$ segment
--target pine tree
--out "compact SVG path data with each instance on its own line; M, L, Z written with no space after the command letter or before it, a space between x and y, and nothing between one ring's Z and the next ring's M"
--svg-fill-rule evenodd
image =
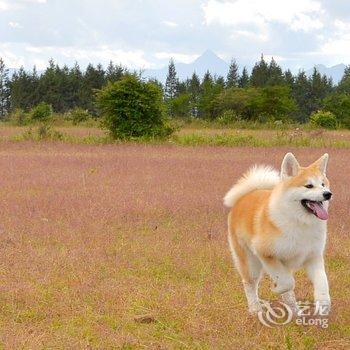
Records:
M291 71L289 70L291 69L287 69L284 73L283 75L284 83L292 89L293 89L294 83L295 80L293 75Z
M214 79L214 83L218 88L222 90L223 89L224 89L226 84L225 81L224 77L222 76L215 76Z
M39 93L41 97L41 102L45 102L51 105L56 112L59 108L60 110L61 98L60 89L61 81L60 83L61 78L61 74L60 67L50 58L49 64L45 71L40 78L39 83Z
M204 76L202 81L200 97L198 102L199 114L203 117L212 117L213 111L212 106L213 108L213 102L216 96L221 92L223 88L219 84L215 84L215 82L212 76L208 70Z
M331 87L329 86L329 82L327 76L322 77L318 70L314 67L312 76L309 79L310 90L309 99L309 112L310 114L315 111L321 109L323 100L330 91L331 93Z
M255 87L263 87L267 85L269 78L270 74L269 73L269 67L264 58L263 54L262 53L260 61L254 65L250 79L250 84Z
M9 112L10 102L10 92L9 77L8 70L5 65L4 61L0 57L0 118L4 118L7 114Z
M173 59L171 59L169 63L168 70L165 87L165 99L167 100L171 100L173 99L177 96L178 92L178 86L179 82L177 76L175 65Z
M10 98L11 110L14 110L18 108L27 111L33 107L33 106L39 102L32 96L40 96L42 99L42 95L38 89L38 78L35 71L31 74L29 74L25 71L23 67L19 67L21 68L13 74L11 79L10 86L10 91L11 93Z
M194 72L189 82L189 86L188 89L191 96L191 101L195 104L197 103L200 93L200 87L201 85L200 80L197 74Z
M239 84L237 85L241 88L245 88L248 87L250 78L246 67L244 67L242 73L242 74L239 79Z
M74 65L71 69L70 68L68 79L69 83L67 87L69 91L69 98L68 103L69 109L73 109L82 106L83 92L83 74L78 63L76 61Z
M275 58L272 58L269 65L268 70L268 78L267 85L273 86L276 85L283 85L283 75L281 67L278 65L274 59Z
M232 60L230 65L229 70L226 81L226 87L228 88L237 87L239 83L238 65L237 65L235 60Z
M344 73L342 77L342 78L339 83L337 89L339 92L350 93L350 65L349 65L344 69Z
M296 114L296 119L300 122L305 122L308 120L310 113L310 109L309 104L311 89L310 83L306 75L305 71L300 71L295 79L294 88L292 92L292 95L296 101L298 106L298 110Z
M90 63L87 67L85 72L83 76L83 108L87 109L91 113L95 115L97 114L97 112L94 101L94 97L95 91L100 89L104 86L105 82L105 73L101 64L98 64L96 68Z
M106 80L111 82L118 81L123 77L126 72L125 68L120 65L114 65L114 64L111 60L106 71Z

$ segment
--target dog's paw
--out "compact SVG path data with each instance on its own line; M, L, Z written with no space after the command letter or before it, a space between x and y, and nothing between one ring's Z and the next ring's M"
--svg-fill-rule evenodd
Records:
M259 312L263 310L262 305L260 300L258 300L248 305L248 310L251 315L255 315L259 313Z

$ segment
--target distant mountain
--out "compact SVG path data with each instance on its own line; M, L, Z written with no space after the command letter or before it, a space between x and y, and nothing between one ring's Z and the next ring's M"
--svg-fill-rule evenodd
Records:
M225 76L227 75L229 67L228 63L219 57L213 52L211 50L207 50L193 62L188 64L175 62L177 74L181 81L189 77L195 72L201 77L203 77L206 71L208 70L213 74ZM160 69L151 69L143 71L145 77L155 78L161 81L161 82L165 82L168 70L167 66Z
M211 73L211 74L219 76L220 75L226 77L229 69L229 64L218 56L211 50L207 50L195 60L189 64L177 62L175 62L178 77L182 80L192 76L193 72L195 72L202 78L208 69ZM314 65L321 74L326 74L327 76L332 77L334 83L337 84L342 77L346 66L345 64L339 64L334 66L328 67L322 64ZM149 78L155 78L164 83L165 83L168 70L168 66L158 69L148 69L143 72L143 76ZM10 67L9 71L10 77L17 70ZM313 72L313 68L306 70L306 74L310 76ZM248 70L251 70L252 66L248 63L247 66ZM39 75L45 71L38 71ZM239 65L241 69L243 65Z
M315 67L320 74L324 75L324 74L329 77L332 77L334 83L337 84L341 79L344 73L344 69L346 68L346 64L340 64L330 67L326 67L326 66L322 64L317 64L319 65L315 65ZM313 68L306 71L307 75L311 76L313 72Z

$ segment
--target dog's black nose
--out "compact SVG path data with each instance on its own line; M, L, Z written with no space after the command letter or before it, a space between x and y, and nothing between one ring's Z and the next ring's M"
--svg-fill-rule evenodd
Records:
M323 194L323 196L325 200L329 200L332 196L332 193L329 191L325 191Z

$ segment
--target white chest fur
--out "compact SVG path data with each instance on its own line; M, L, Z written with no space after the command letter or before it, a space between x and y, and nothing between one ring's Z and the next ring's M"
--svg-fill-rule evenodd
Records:
M275 256L279 258L287 266L293 269L301 268L305 262L313 256L322 254L326 241L326 224L323 222L317 222L313 225L284 225L282 233L275 241L273 249Z

